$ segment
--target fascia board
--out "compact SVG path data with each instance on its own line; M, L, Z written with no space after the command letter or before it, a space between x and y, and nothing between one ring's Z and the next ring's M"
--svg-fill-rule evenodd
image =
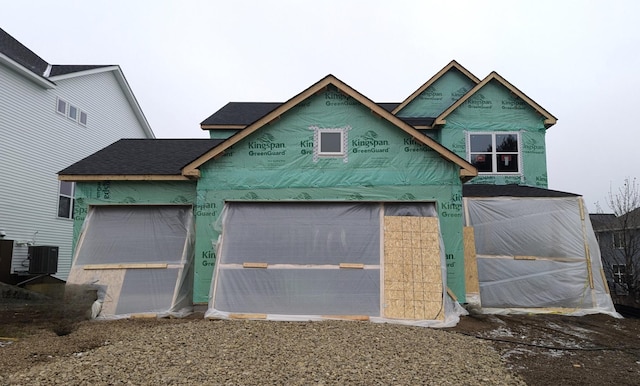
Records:
M52 89L56 88L56 84L54 82L34 73L25 67L19 64L10 58L0 52L0 64L2 64L40 86L46 89Z
M56 80L61 80L107 72L113 72L119 85L122 89L124 94L132 109L138 121L142 127L148 138L156 138L140 106L121 69L118 65L102 67L89 70L76 72L52 77L49 79Z
M85 182L98 181L189 181L190 179L181 175L66 175L62 174L58 176L58 180L63 181Z
M451 113L492 80L496 80L502 85L523 100L537 112L545 118L544 122L546 129L557 122L557 119L551 114L522 92L498 74L497 72L493 71L484 79L462 97L443 112L436 118L433 124L434 126L446 124L446 117L451 114Z

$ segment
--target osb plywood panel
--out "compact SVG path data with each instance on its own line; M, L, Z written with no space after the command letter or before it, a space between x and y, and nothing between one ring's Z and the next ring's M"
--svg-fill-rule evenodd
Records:
M114 315L121 290L126 270L122 269L90 270L85 270L80 266L72 268L67 281L67 284L102 286L106 287L106 292L100 315Z
M383 316L389 318L404 319L444 320L442 299L443 295L443 286L441 274L439 232L437 218L417 217L385 216L384 221L384 306Z
M480 292L477 265L477 261L475 245L474 228L472 227L464 227L463 231L464 249L465 276L466 290L466 294L479 295Z

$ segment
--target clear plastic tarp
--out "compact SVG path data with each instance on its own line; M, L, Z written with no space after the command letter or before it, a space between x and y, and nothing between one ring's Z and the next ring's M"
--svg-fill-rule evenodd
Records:
M134 315L173 316L185 316L192 312L193 276L192 270L194 229L192 207L179 205L93 206L89 209L77 247L73 264L67 285L78 285L97 291L98 299L94 305L94 317L108 319L129 317Z
M446 287L441 278L446 278L446 267L441 237L437 241L440 245L438 272L440 299L445 317L440 320L391 319L382 317L385 305L383 279L384 239L383 216L404 216L435 217L436 209L433 203L402 204L356 203L232 202L226 204L220 219L222 234L217 244L218 259L210 294L209 308L205 314L207 318L232 318L236 315L275 320L319 320L362 315L375 322L391 322L438 327L454 326L465 311L446 294Z
M533 312L577 315L604 313L619 317L614 308L603 274L599 248L581 197L534 198L496 197L492 198L465 198L467 222L474 230L482 308L485 313Z

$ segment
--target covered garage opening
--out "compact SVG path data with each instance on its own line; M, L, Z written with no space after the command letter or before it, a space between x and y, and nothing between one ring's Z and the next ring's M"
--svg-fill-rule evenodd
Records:
M77 245L72 268L66 286L80 286L97 291L98 299L94 306L94 316L102 318L118 318L134 316L184 316L192 311L193 276L192 269L194 229L192 207L181 205L124 206L91 206L86 219Z
M308 320L341 318L380 321L402 321L415 324L419 321L431 321L443 325L449 316L456 319L453 302L446 296L444 252L435 203L387 203L285 202L227 202L220 219L221 235L217 246L218 258L210 295L209 308L205 316L209 318L240 318L290 320Z

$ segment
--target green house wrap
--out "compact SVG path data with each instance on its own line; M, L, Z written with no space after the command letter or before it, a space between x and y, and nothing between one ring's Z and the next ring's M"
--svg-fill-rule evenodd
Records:
M183 254L191 254L183 269L190 282L193 303L210 303L215 297L216 274L225 267L224 291L237 291L231 296L220 296L231 303L247 289L268 288L274 291L297 291L306 279L317 280L305 288L307 298L326 284L307 269L329 270L326 278L362 282L363 314L381 318L387 306L399 315L415 305L415 311L436 287L446 302L449 292L461 303L466 303L465 273L463 184L518 185L542 188L548 187L545 139L546 131L557 119L495 72L480 80L453 60L401 103L376 103L330 74L284 103L229 103L200 124L203 129L210 131L210 139L174 140L121 140L60 172L60 180L76 181L74 236L77 244L83 237L84 219L93 207L111 205L130 207L135 216L136 207L175 206L190 208L193 221ZM404 241L386 240L388 217L429 217L432 228L428 242L414 235ZM412 281L411 291L385 280L384 271L389 269L389 277L430 281L430 287ZM269 277L295 277L291 283L270 287ZM278 267L236 276L234 269L262 269L274 264ZM410 263L412 255L430 254L432 260ZM397 271L388 260L398 259L400 254L406 266ZM407 294L417 288L421 288L419 299ZM362 272L342 271L346 267L366 270ZM265 281L244 285L247 278ZM300 302L301 307L312 313L313 307ZM384 302L393 293L394 305ZM275 272L279 269L300 270L293 272ZM325 296L334 296L331 287ZM244 230L243 238L235 237ZM251 313L251 309L235 311Z
M207 302L215 265L217 242L220 236L219 215L226 202L258 201L263 202L342 202L357 201L383 203L388 202L433 202L438 207L447 259L447 284L460 298L464 299L464 268L461 232L462 228L461 169L472 175L475 171L468 163L368 100L334 77L329 76L302 94L279 107L280 111L273 112L271 117L246 128L219 146L217 152L194 162L198 169L197 208L209 208L196 218L195 302ZM331 152L323 152L322 141L324 136L336 135L339 142ZM189 172L193 165L184 168Z

